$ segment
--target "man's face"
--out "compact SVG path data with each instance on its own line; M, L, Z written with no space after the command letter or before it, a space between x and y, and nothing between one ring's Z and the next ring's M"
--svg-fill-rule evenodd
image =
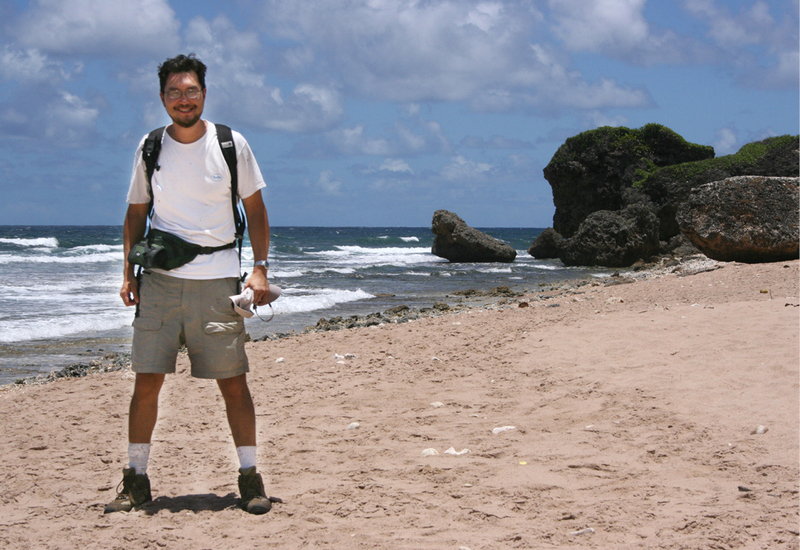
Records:
M206 90L201 88L196 73L192 72L174 73L170 74L166 81L164 91L161 95L162 102L168 114L176 125L186 128L190 128L200 120L203 110ZM199 94L193 99L187 97L187 93L192 94ZM177 99L170 96L178 96Z

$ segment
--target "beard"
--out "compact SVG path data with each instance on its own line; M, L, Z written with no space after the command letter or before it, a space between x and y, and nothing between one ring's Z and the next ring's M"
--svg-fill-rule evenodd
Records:
M191 128L200 121L200 114L191 116L190 118L184 118L172 117L173 123L181 127L186 128Z

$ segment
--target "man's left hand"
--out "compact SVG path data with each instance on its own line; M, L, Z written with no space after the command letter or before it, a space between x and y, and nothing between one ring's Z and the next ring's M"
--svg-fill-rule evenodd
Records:
M252 288L254 295L253 304L257 306L262 306L268 303L269 295L269 284L265 268L258 266L260 267L255 267L253 272L246 281L244 288Z

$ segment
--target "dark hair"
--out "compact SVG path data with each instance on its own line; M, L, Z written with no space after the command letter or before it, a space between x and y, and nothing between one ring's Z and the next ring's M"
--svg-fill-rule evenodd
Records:
M205 82L206 65L196 57L194 53L191 53L187 56L182 54L164 61L158 68L158 72L160 84L160 92L164 93L166 82L170 75L176 73L195 72L202 90L206 89Z

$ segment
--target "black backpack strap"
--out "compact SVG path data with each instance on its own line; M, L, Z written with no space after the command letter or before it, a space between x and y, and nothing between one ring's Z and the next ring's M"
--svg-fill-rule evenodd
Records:
M241 252L244 235L246 228L246 219L241 210L238 193L238 177L236 151L231 129L228 126L220 124L215 124L217 131L217 135L221 150L229 169L231 176L231 196L233 213L236 231L236 240L238 241L239 255L241 261Z
M150 197L149 216L152 217L153 211L154 199L151 182L153 173L161 168L157 163L160 152L165 127L161 127L150 132L145 140L142 151L142 160L145 164L147 187L148 185L148 193Z

